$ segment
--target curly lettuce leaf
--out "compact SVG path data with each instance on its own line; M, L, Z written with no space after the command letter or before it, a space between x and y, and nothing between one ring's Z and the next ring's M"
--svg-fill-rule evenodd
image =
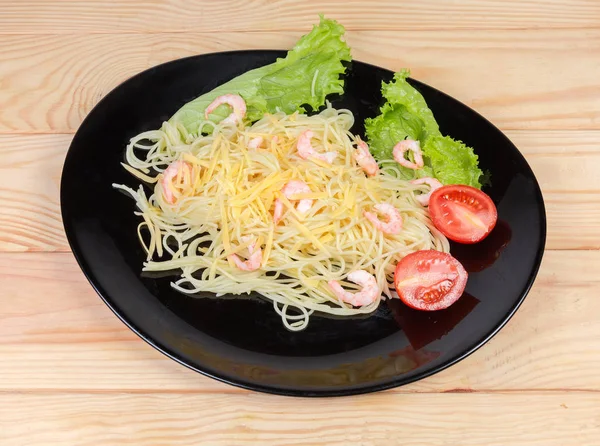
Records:
M259 119L266 113L274 113L279 110L289 113L304 111L305 104L316 110L324 104L327 95L343 92L344 82L340 77L345 71L344 62L351 61L350 49L342 39L345 29L337 21L326 19L321 15L320 23L309 33L303 36L284 58L279 58L276 62L247 72L227 82L186 104L169 119L171 123L181 123L189 133L196 133L200 122L204 119L204 110L218 96L229 93L238 94L243 97L247 105L247 119L254 121ZM230 114L230 109L223 104L210 115L211 120L218 122Z
M421 140L424 136L425 128L423 120L415 114L409 112L407 108L403 105L386 103L381 109L382 113L377 117L373 119L366 119L365 124L366 135L369 144L370 150L376 159L383 161L393 159L392 154L393 147L401 140L406 139ZM416 171L397 165L396 167L400 173L400 178L407 180L411 180L417 178Z
M381 114L375 118L365 120L365 130L371 151L375 157L381 160L392 158L392 149L400 140L406 139L421 140L424 136L425 129L423 120L418 116L410 112L404 105L392 104L388 102L381 109Z
M382 94L386 102L380 109L378 117L365 119L365 131L372 154L380 161L391 160L393 148L401 139L419 140L422 149L425 166L417 171L397 166L401 177L408 180L432 175L444 184L467 184L481 189L480 178L482 172L478 166L478 158L470 147L447 136L442 136L437 123L423 96L407 82L409 71L403 70L395 74L391 82L382 84Z
M395 73L392 81L388 83L382 83L382 94L388 103L405 106L408 111L422 120L423 124L422 134L420 139L425 139L432 135L439 135L440 133L438 125L423 96L412 86L406 80L410 74L410 70L404 69L399 72Z
M467 146L463 143L448 136L441 136L438 135L428 138L422 149L425 163L430 166L434 177L444 184L464 184L481 189L480 179L483 174L482 170L478 167L478 156L474 154L473 149Z
M422 95L406 81L410 73L407 69L394 74L393 80L388 83L383 82L381 90L386 103L380 109L380 114L374 118L365 119L365 132L373 155L380 160L392 159L392 149L400 140L408 138L418 140L423 144L430 136L440 134L438 126Z

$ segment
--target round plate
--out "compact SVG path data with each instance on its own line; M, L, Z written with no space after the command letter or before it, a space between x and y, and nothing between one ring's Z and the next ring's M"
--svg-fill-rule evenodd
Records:
M372 315L340 319L314 314L307 329L298 333L286 330L271 304L256 296L230 296L220 299L209 293L194 297L179 294L170 287L172 277L142 274L141 269L145 256L135 232L139 221L134 215L134 201L110 186L115 182L137 187L137 182L120 166L128 139L143 131L159 128L183 104L242 73L285 56L284 51L240 51L197 56L166 63L136 75L108 94L89 114L74 137L64 165L61 186L62 215L68 240L79 265L100 296L122 321L148 343L175 360L203 374L245 388L286 395L313 396L347 395L375 391L413 382L441 370L467 356L493 336L517 310L533 282L542 258L546 228L544 205L538 183L522 155L500 131L480 115L449 96L411 79L432 109L442 132L473 146L480 159L482 169L491 172L491 185L486 190L498 207L499 225L482 245L452 246L452 252L471 272L464 297L447 310L430 313L411 310L396 299L383 303ZM364 118L375 116L382 101L380 92L381 80L391 80L393 72L355 61L349 66L344 95L333 100L334 107L351 109L356 118L355 133L362 134Z

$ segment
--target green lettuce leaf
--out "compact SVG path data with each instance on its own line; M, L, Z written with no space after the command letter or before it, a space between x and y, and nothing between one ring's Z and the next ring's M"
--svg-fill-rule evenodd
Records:
M365 130L371 151L376 158L381 160L392 159L392 149L400 140L407 139L420 140L424 138L425 127L422 119L418 116L410 112L404 105L396 104L391 104L388 102L381 109L381 114L375 118L365 120Z
M399 72L395 73L392 81L388 83L382 83L382 95L389 103L405 106L409 113L419 117L423 123L423 128L421 137L425 139L432 135L439 135L440 133L438 125L423 96L405 80L410 76L410 70L404 69Z
M478 166L478 159L471 148L460 142L441 134L437 123L423 96L413 87L406 80L410 74L408 70L403 70L395 74L391 82L382 84L382 95L387 102L380 108L380 113L377 117L365 119L365 132L372 154L380 161L391 160L393 148L400 140L408 138L419 141L422 149L425 166L417 171L398 166L401 177L408 180L427 176L434 176L444 184L467 184L481 189L480 178L482 172Z
M367 119L365 123L366 135L371 152L375 158L381 161L393 159L392 152L393 147L401 140L406 139L421 140L424 136L425 128L423 120L416 115L409 112L406 107L402 105L386 103L382 109L382 114L371 120ZM417 171L409 169L399 165L394 166L399 170L401 179L410 180L417 178Z
M381 91L386 102L380 109L380 114L374 118L366 118L365 123L365 132L373 155L380 160L392 159L392 149L400 140L408 138L421 141L421 145L431 136L440 134L438 126L422 95L406 81L410 73L407 69L394 74L393 80L388 83L383 82Z
M448 136L441 136L437 135L428 138L422 149L425 163L430 166L434 177L444 184L463 184L478 188L481 188L480 178L483 173L478 166L478 157L474 154L472 149L460 141L455 140Z
M335 21L326 19L321 15L320 23L309 33L301 38L285 58L279 58L276 62L247 72L184 105L170 120L171 123L181 123L190 134L198 132L198 125L204 118L204 110L218 96L229 93L242 95L248 108L246 118L252 121L258 120L266 113L274 113L279 110L289 114L298 111L305 111L303 105L307 105L316 110L324 104L327 95L343 92L344 82L340 77L345 71L344 63L351 60L350 49L342 39L345 29ZM210 119L217 123L231 112L227 106L221 105L210 115Z

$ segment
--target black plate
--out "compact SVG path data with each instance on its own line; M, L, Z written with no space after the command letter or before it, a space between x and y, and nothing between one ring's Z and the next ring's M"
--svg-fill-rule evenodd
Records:
M464 358L492 337L516 311L534 281L543 253L546 228L544 205L537 181L522 155L498 129L464 104L428 86L411 79L411 83L423 93L443 132L474 147L484 169L491 171L492 185L486 191L498 206L500 225L482 246L458 247L452 251L471 271L465 296L449 309L435 313L423 313L407 309L397 299L383 304L372 316L347 319L335 319L314 315L305 331L294 333L287 331L270 304L255 297L215 298L208 293L202 299L184 296L171 289L169 277L145 277L140 274L144 256L136 235L138 220L133 214L134 201L110 187L112 182L138 186L120 165L128 139L143 131L157 128L186 102L246 71L269 63L286 54L281 51L241 51L197 56L170 62L140 73L113 90L87 116L74 138L66 158L61 183L62 216L69 243L83 271L102 299L130 328L151 345L182 364L211 377L246 388L280 394L306 396L326 396L356 394L389 388L424 378ZM350 65L344 96L334 100L334 106L350 108L356 116L355 132L362 133L364 118L374 116L381 104L380 81L391 79L393 72L355 61Z

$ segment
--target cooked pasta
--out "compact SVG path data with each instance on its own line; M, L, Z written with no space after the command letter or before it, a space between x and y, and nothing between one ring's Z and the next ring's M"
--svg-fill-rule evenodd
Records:
M372 312L383 298L393 296L390 288L396 263L407 254L419 250L432 249L449 252L448 241L434 227L425 208L416 201L415 194L424 188L399 179L396 163L383 164L378 174L368 177L352 157L358 138L349 132L355 119L350 111L329 107L315 115L274 113L266 115L253 125L215 124L207 120L201 124L202 135L189 134L183 127L165 123L160 130L143 133L132 139L127 148L124 166L141 184L133 188L122 184L113 186L127 192L135 199L141 221L138 228L138 236L147 254L143 269L147 271L177 270L178 277L171 286L185 294L207 291L221 295L257 292L272 302L287 328L297 331L305 328L313 311L343 316ZM336 280L348 290L355 291L361 288L347 279L349 273L362 269L375 277L380 294L368 305L354 306L333 294L329 281ZM362 214L380 203L392 205L402 215L402 230L395 234L382 232ZM312 131L312 144L318 153L333 152L337 154L331 163L314 157L303 159L298 153L298 140L306 130ZM232 258L236 256L251 258L253 250L261 249L260 267L250 271L243 271ZM286 196L281 190L293 180L306 184L309 189ZM280 221L273 217L278 201L284 207ZM303 213L297 206L300 199L310 208ZM179 168L172 171L166 169L176 164Z

